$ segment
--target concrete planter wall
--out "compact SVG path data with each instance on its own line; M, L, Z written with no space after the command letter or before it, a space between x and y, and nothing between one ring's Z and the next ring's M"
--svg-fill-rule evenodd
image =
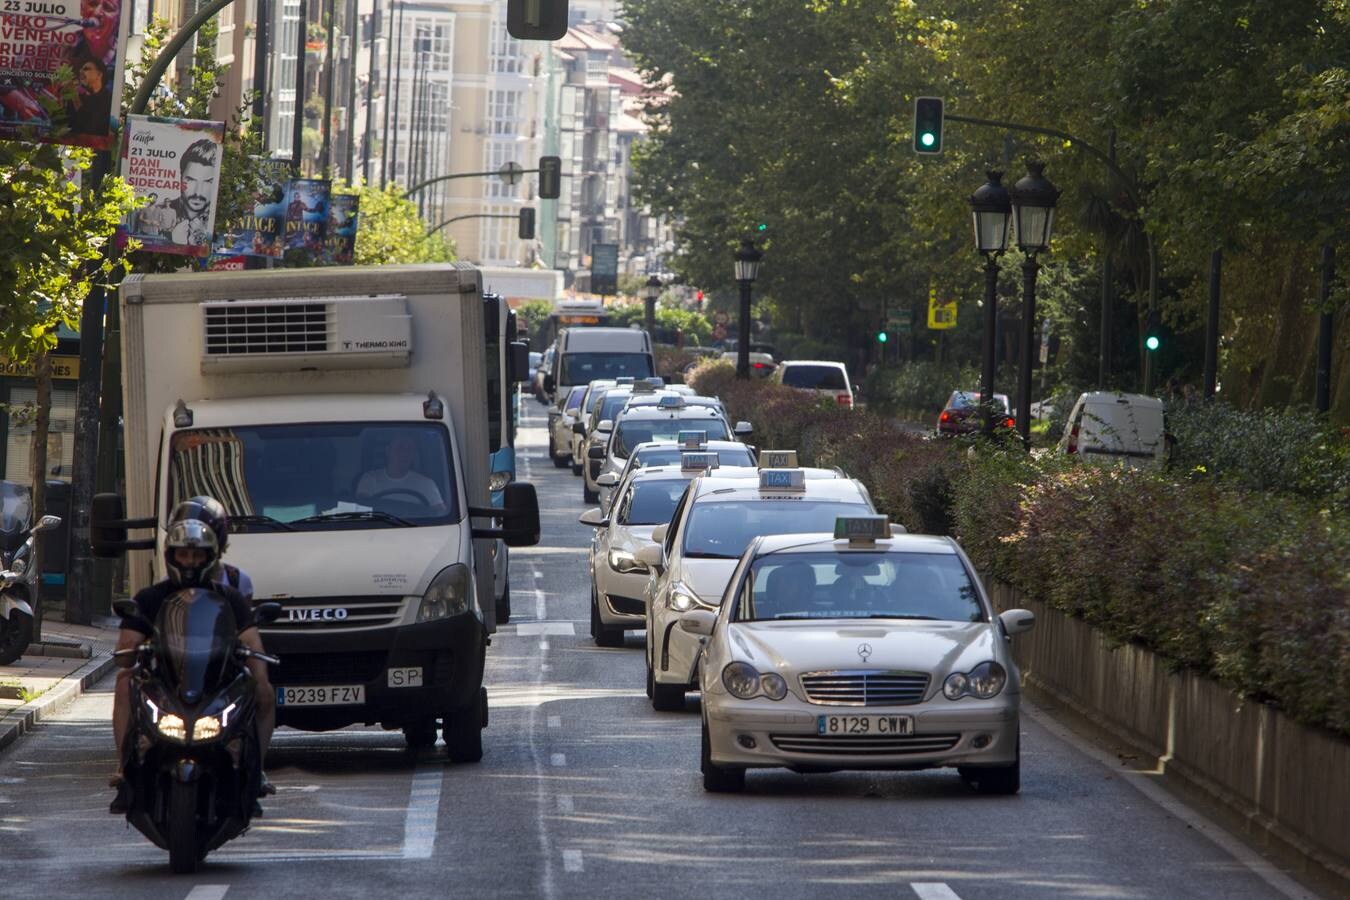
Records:
M990 594L999 610L1020 607L1032 610L1038 618L1034 631L1014 638L1015 655L1032 696L1041 691L1158 760L1159 772L1185 790L1198 791L1224 805L1254 835L1298 852L1314 868L1350 883L1350 742L1326 731L1301 725L1272 707L1242 698L1210 678L1169 671L1162 657L1133 645L1113 647L1092 626L990 580Z

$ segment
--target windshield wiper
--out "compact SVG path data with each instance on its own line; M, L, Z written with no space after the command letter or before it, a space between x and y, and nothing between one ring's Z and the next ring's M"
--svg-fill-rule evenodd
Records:
M895 619L918 620L939 620L938 617L926 615L883 614L870 614L865 618L874 619Z
M737 559L740 557L723 554L699 551L685 551L684 556L688 558L713 559Z
M319 514L296 520L291 524L298 524L331 521L381 521L402 527L413 527L413 523L393 514L377 510L368 511L348 511Z
M229 522L246 525L264 525L287 531L296 531L291 525L266 515L251 514L247 515L229 515Z

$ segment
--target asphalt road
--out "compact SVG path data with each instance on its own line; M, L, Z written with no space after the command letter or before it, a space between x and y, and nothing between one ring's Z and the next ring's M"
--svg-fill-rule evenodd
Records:
M498 634L488 655L491 720L480 765L449 766L439 750L410 756L400 734L357 728L325 734L280 731L267 765L278 791L250 833L212 854L198 875L173 876L164 854L106 811L111 753L109 680L0 756L0 896L182 898L431 896L554 897L916 897L928 900L995 898L1254 898L1307 895L1225 834L1034 709L1023 718L1023 792L1012 798L978 797L949 772L803 774L752 771L744 796L707 796L699 779L697 699L681 714L654 714L644 696L641 635L630 634L626 649L596 649L586 633L589 589L584 563L589 530L575 522L582 508L580 480L546 461L542 408L528 400L520 475L539 487L545 537L538 547L512 551L515 620Z

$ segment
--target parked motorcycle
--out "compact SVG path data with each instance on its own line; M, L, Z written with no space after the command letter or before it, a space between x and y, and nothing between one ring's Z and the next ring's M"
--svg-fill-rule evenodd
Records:
M35 525L31 524L32 509L29 488L9 481L0 481L0 665L9 664L21 656L32 640L39 595L40 570L35 545L35 535L60 526L61 518L53 515L43 516Z
M116 654L132 656L131 728L123 750L123 775L131 792L127 820L157 846L169 852L171 869L177 873L193 873L207 854L242 833L249 826L259 794L262 766L256 727L256 682L243 662L251 657L275 665L277 658L248 649L238 642L239 625L228 602L211 590L196 588L180 590L165 601L143 644ZM267 602L254 607L254 624L272 622L281 612L280 604ZM139 616L138 606L130 600L118 600L114 609L125 618Z

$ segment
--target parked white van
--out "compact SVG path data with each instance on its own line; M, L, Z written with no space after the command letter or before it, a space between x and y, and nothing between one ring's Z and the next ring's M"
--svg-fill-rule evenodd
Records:
M560 330L556 344L552 370L544 375L544 388L555 403L549 411L550 430L565 413L564 405L572 388L588 385L592 381L604 379L616 380L625 377L643 379L656 374L651 340L646 331L636 329L601 327L574 327ZM555 465L566 466L571 460L571 446L556 443L552 448Z
M1072 409L1057 449L1063 453L1077 455L1092 462L1126 465L1137 468L1160 467L1164 460L1166 446L1163 403L1159 398L1144 395L1109 392L1088 392L1080 395Z

